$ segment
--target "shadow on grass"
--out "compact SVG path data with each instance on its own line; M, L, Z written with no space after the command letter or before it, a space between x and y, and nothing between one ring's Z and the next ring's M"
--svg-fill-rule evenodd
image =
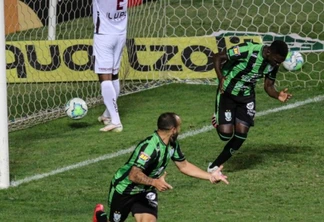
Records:
M74 123L70 123L67 125L71 128L77 129L81 128L85 128L90 126L92 125L87 122L72 122Z
M309 146L304 146L273 144L257 144L259 145L254 145L247 147L243 147L230 159L226 163L226 171L238 171L253 168L254 166L262 164L266 162L295 161L296 159L296 155L300 154L305 156L305 153L312 152L313 148Z

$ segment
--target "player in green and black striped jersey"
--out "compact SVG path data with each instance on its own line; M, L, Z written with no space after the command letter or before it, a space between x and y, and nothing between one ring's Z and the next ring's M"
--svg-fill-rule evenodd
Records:
M279 92L275 88L275 80L280 65L286 58L288 51L288 47L286 43L279 40L274 40L270 46L248 42L237 45L214 55L214 63L215 69L219 83L216 95L215 109L215 113L212 119L212 123L216 129L221 140L228 141L223 150L215 160L215 161L209 164L207 171L211 172L227 161L232 156L234 152L238 150L246 139L250 127L254 125L255 107L255 87L258 80L264 77L264 89L270 97L277 99L282 102L288 101L292 95L285 89Z
M167 112L160 115L157 122L158 129L151 135L139 143L125 164L117 170L111 182L108 198L109 212L108 217L110 221L116 221L121 222L125 220L131 211L136 221L156 221L158 209L158 196L157 191L165 191L173 188L165 180L165 170L171 159L175 163L180 172L189 176L207 180L213 183L221 181L228 183L226 176L220 173L222 166L216 171L209 173L188 162L181 150L177 139L181 126L181 120L179 116L174 113ZM96 207L93 222L107 221L107 217L103 210L103 206L99 203Z

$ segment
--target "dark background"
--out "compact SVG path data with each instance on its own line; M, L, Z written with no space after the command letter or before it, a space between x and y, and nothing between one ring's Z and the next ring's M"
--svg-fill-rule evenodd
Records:
M58 23L83 17L87 17L92 16L92 0L62 0L60 1L58 0L57 13L57 23ZM48 12L50 0L19 0L21 1L28 5L38 16L44 26L48 25ZM129 5L132 2L137 2L141 0L128 0ZM154 0L142 0L141 3L147 3L145 2L156 1Z
M92 0L62 0L60 1L58 0L57 13L58 17L57 18L57 22L59 23L70 20L82 17L87 17L92 15ZM48 23L48 12L50 0L20 0L29 6L37 14L41 21L45 27Z

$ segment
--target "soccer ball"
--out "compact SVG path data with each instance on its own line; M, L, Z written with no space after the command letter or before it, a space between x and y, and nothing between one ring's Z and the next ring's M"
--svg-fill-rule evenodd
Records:
M283 63L284 68L288 70L289 71L295 71L301 69L302 65L303 67L304 61L303 57L300 52L295 51L292 51L288 52L287 56L284 62Z
M87 113L88 112L88 108L86 103L83 99L79 98L73 98L67 102L65 106L65 111L68 117L75 120L83 118Z

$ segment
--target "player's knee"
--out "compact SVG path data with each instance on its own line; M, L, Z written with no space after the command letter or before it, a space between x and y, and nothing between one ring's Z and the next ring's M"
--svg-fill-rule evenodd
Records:
M112 79L112 74L98 74L99 82L102 83L104 81L111 81Z
M233 133L235 132L234 128L232 124L221 124L217 126L217 130L216 128L219 138L223 141L228 141L233 137Z
M218 131L217 131L219 138L223 141L228 141L233 137L233 133L229 133Z

